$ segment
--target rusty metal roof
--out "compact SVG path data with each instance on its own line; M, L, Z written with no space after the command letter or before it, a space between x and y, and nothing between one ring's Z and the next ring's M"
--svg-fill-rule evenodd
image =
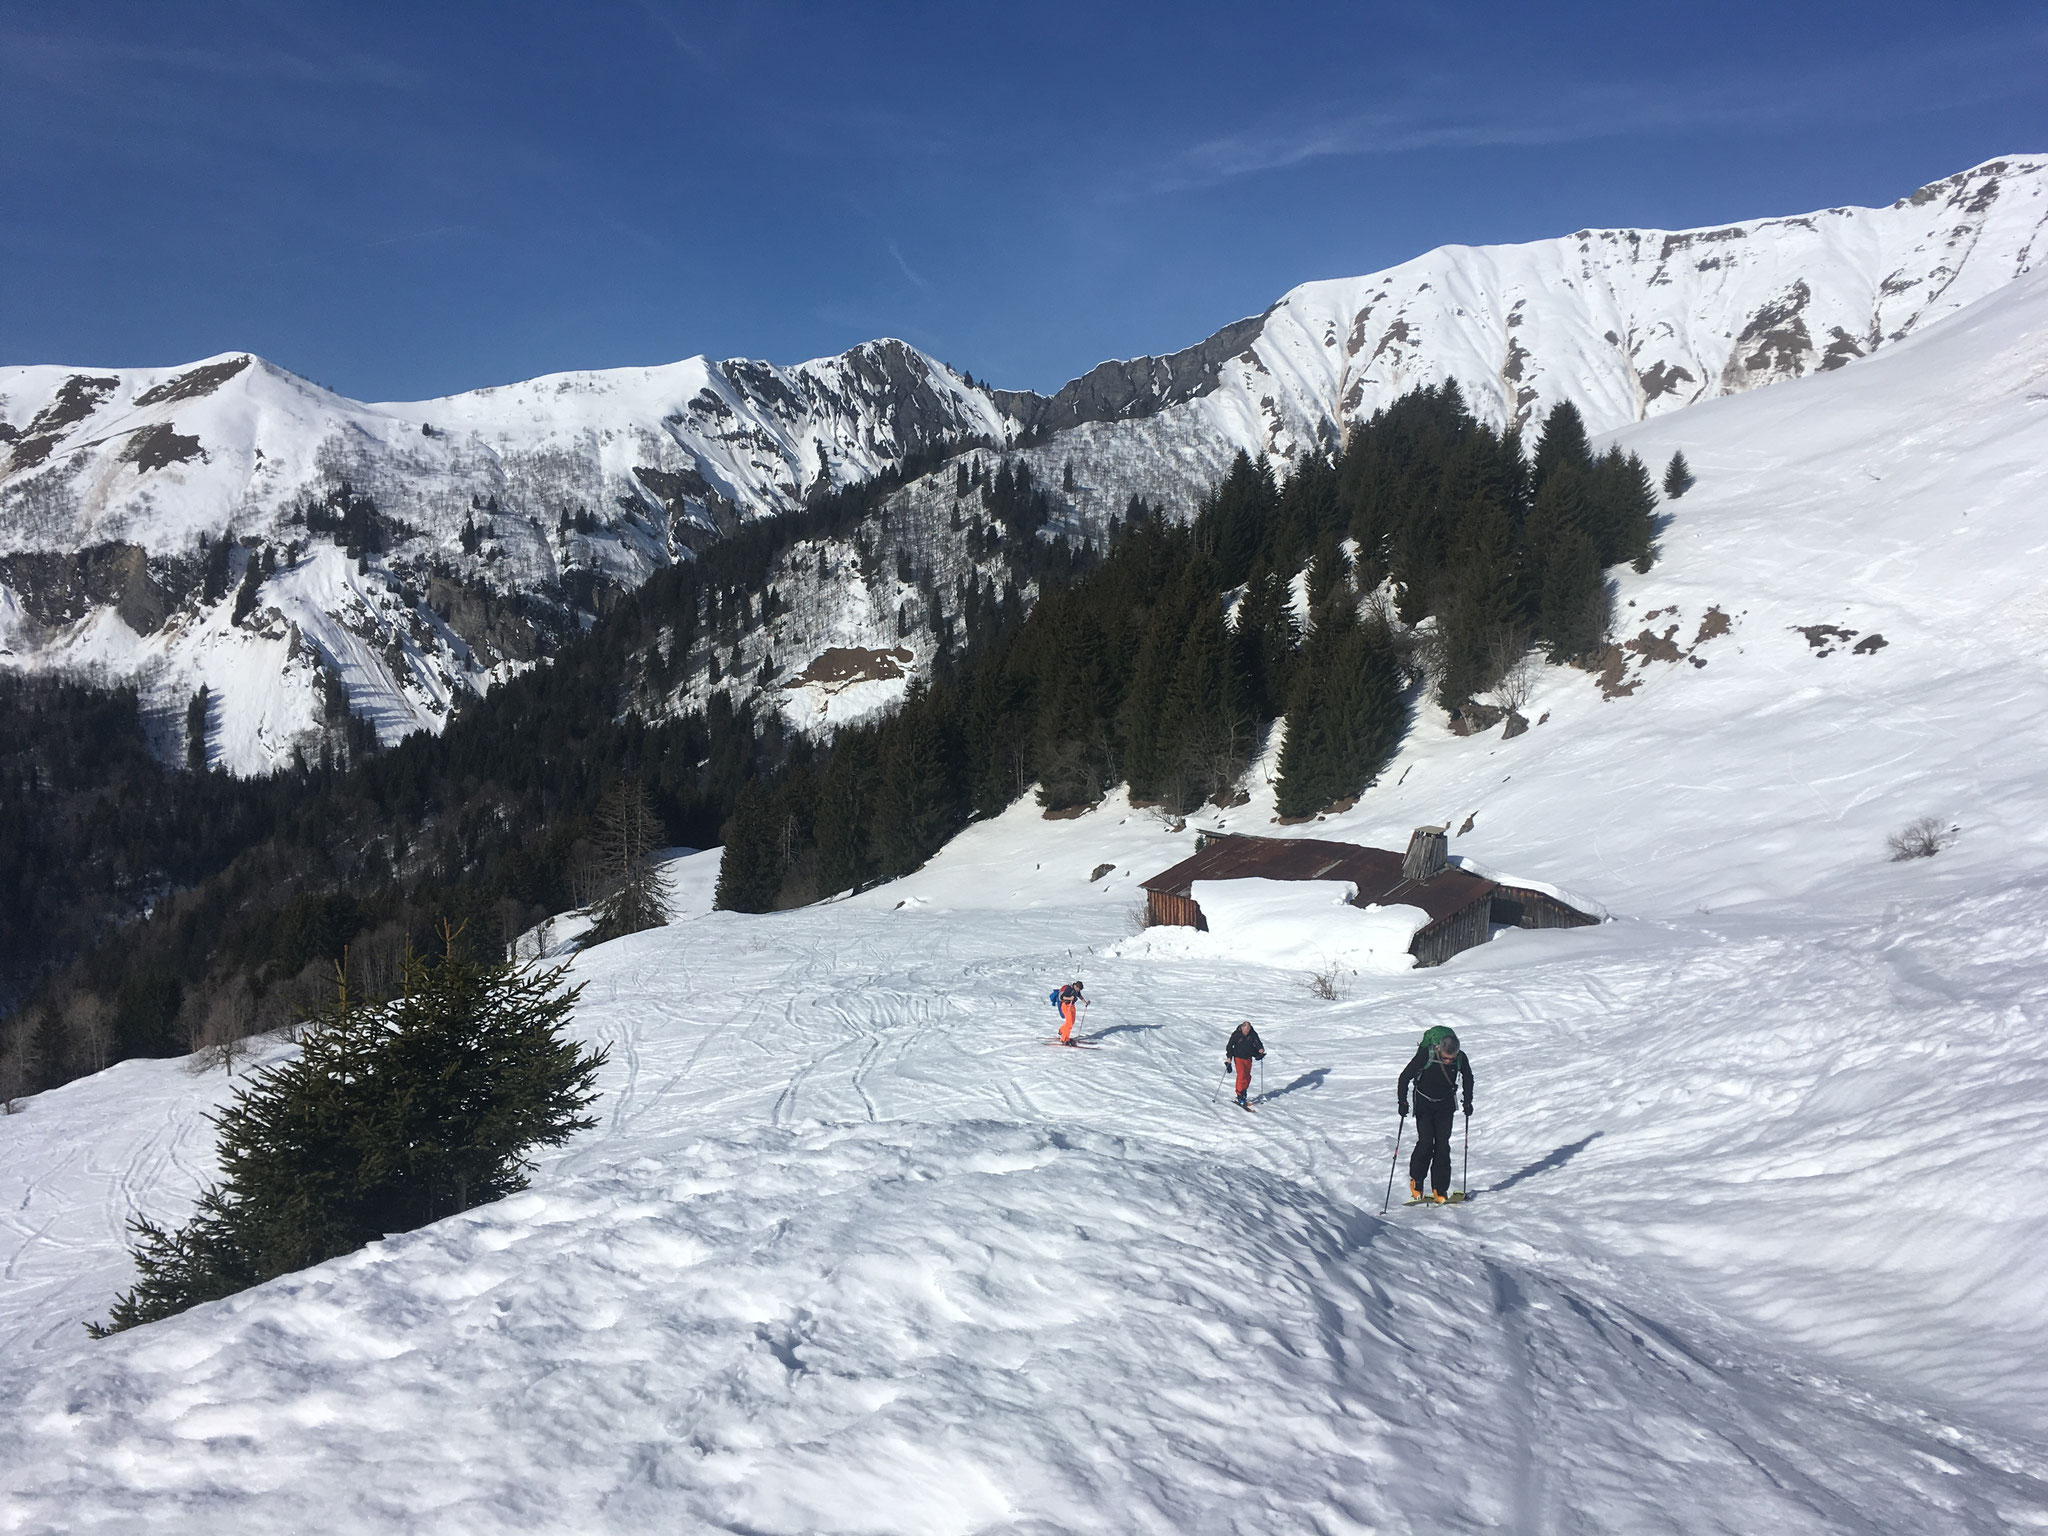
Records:
M1452 915L1491 893L1495 883L1453 868L1420 883L1407 881L1402 872L1404 854L1357 845L1304 838L1274 838L1210 833L1205 846L1190 857L1143 882L1144 890L1186 896L1193 882L1249 878L1284 880L1346 880L1355 884L1359 904L1402 904L1421 908L1434 921Z

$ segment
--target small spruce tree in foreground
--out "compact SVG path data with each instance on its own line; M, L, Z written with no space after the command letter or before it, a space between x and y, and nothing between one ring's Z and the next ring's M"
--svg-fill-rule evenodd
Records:
M305 1031L296 1058L259 1071L217 1117L224 1181L204 1193L192 1218L176 1230L136 1219L138 1283L114 1302L107 1325L87 1325L96 1337L150 1322L525 1188L531 1148L559 1144L596 1121L583 1112L596 1096L592 1085L607 1052L587 1052L562 1034L581 988L564 989L563 970L476 961L453 929L443 928L444 954L434 964L407 955L402 996L387 1004L364 1006L351 995L341 972L335 999Z

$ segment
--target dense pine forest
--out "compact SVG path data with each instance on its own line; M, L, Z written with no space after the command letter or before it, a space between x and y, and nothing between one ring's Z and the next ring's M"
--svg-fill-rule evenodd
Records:
M1243 456L1190 520L1134 500L1102 551L1056 527L1047 490L986 445L952 445L790 516L756 522L632 592L559 656L464 706L441 736L415 735L387 752L343 716L320 760L260 782L165 767L149 753L133 695L9 680L0 712L0 958L13 1011L0 1025L0 1096L55 1084L128 1056L176 1054L308 1017L329 994L338 958L365 998L388 997L445 920L493 951L546 915L604 898L612 882L596 810L608 790L638 784L670 841L726 848L719 902L746 911L799 904L914 869L973 817L993 815L1033 788L1049 814L1084 806L1122 782L1136 799L1179 811L1231 794L1273 721L1286 717L1277 788L1283 816L1308 816L1359 795L1397 746L1425 689L1455 717L1478 718L1535 647L1555 661L1587 661L1606 645L1609 566L1652 560L1656 497L1638 460L1593 454L1574 408L1553 410L1532 453L1472 417L1454 384L1413 392L1356 429L1335 462L1309 460L1284 481ZM719 687L701 709L678 708L694 643L710 655L775 615L762 573L805 541L850 540L868 557L870 524L891 492L966 450L952 489L1003 564L1001 590L969 584L948 610L934 584L925 599L937 645L930 674L891 716L816 743Z
M1233 792L1266 728L1286 717L1276 790L1283 818L1306 817L1356 798L1400 744L1423 679L1454 718L1500 710L1475 701L1510 678L1535 646L1557 662L1589 660L1604 647L1610 614L1605 568L1626 562L1649 569L1658 500L1639 459L1592 452L1578 411L1564 403L1548 417L1533 456L1471 415L1453 383L1409 394L1356 430L1335 463L1309 459L1283 484L1242 454L1190 523L1172 523L1135 504L1106 560L1085 578L1044 594L1023 625L995 636L973 673L913 691L901 711L881 723L840 732L824 762L804 752L744 786L728 829L718 902L748 912L791 906L911 870L973 817L995 815L1033 786L1049 814L1088 805L1114 784L1128 783L1133 800L1181 812Z

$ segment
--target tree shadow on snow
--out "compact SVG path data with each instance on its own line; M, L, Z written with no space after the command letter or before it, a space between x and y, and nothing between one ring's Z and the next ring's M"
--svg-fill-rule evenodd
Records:
M1332 1067L1320 1067L1304 1073L1292 1082L1282 1087L1259 1095L1251 1102L1261 1104L1302 1089L1313 1089L1322 1087Z
M1160 1024L1120 1024L1106 1027L1089 1035L1076 1037L1088 1043L1098 1042L1110 1036L1122 1033L1158 1030L1165 1027Z
M1504 1180L1489 1187L1483 1193L1489 1194L1502 1192L1535 1175L1561 1167L1604 1133L1596 1131L1580 1141L1555 1149L1537 1161L1519 1170Z

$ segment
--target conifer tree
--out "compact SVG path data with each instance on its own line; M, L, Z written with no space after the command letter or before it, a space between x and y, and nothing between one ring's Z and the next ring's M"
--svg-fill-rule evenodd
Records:
M1336 530L1325 530L1316 542L1308 573L1307 593L1310 612L1320 608L1350 573L1350 564L1339 544Z
M207 732L210 698L209 688L203 683L195 692L187 707L186 718L186 760L188 770L195 773L204 772L208 766Z
M873 836L878 872L885 879L910 873L938 850L964 819L964 797L960 792L958 751L949 696L927 691L921 683L913 685L902 709L885 730Z
M1543 579L1540 628L1552 660L1561 662L1588 658L1604 644L1608 621L1608 604L1605 579L1591 538L1575 527L1565 526L1550 544Z
M1173 809L1188 811L1241 774L1248 729L1241 708L1241 691L1219 597L1210 597L1188 626L1166 691L1159 743L1166 800Z
M1024 676L1012 665L1012 650L1006 646L1000 653L987 654L975 672L966 708L964 735L971 806L976 816L991 817L1010 805L1028 784L1030 755L1030 689Z
M782 882L783 865L775 823L773 800L759 780L750 778L742 787L732 817L727 824L714 903L718 910L764 913L772 910Z
M232 622L239 626L253 610L265 575L264 562L255 551L251 551L246 562L243 579L238 590L232 613Z
M1291 584L1260 564L1254 571L1239 609L1233 638L1238 652L1240 674L1245 680L1244 706L1255 721L1271 720L1283 712L1290 687L1291 671L1300 639L1300 629L1291 604Z
M1329 801L1354 799L1371 784L1397 747L1407 722L1394 658L1376 644L1373 635L1356 620L1354 608L1353 619L1340 636L1324 706L1324 722L1329 754Z
M1437 609L1437 699L1447 709L1456 710L1476 694L1492 686L1494 659L1507 649L1520 617L1513 532L1505 507L1482 495L1474 497L1460 520L1457 545Z
M1295 688L1290 699L1276 785L1277 810L1287 818L1314 814L1362 787L1366 758L1386 725L1388 700L1381 697L1382 670L1365 646L1355 596L1346 587L1316 613L1296 670Z
M1592 515L1585 473L1571 464L1561 466L1546 479L1524 526L1521 592L1524 613L1534 623L1541 619L1551 554L1568 532L1587 537L1592 549L1587 525Z
M401 998L369 1008L354 999L339 968L336 997L303 1033L297 1057L251 1075L236 1099L217 1116L223 1181L203 1194L193 1217L177 1231L136 1220L138 1283L113 1304L108 1325L88 1325L96 1337L146 1323L524 1188L532 1147L559 1144L596 1122L586 1114L606 1051L586 1052L562 1035L580 989L564 990L563 971L478 962L467 954L459 930L443 927L444 954L431 966L408 954Z
M1560 401L1548 414L1536 447L1531 475L1533 492L1539 496L1545 483L1560 466L1569 465L1583 472L1590 472L1594 461L1583 419L1576 406L1569 401Z
M1676 449L1668 465L1662 483L1665 494L1673 500L1678 499L1693 487L1696 482L1682 451Z
M874 876L869 834L880 777L876 732L872 728L858 727L841 732L834 742L831 757L820 779L813 828L818 886L822 893L833 894L862 885Z
M598 844L612 891L598 909L589 942L596 944L665 924L670 920L669 897L665 879L652 857L665 842L665 833L645 784L637 778L616 783L601 801L598 813Z

